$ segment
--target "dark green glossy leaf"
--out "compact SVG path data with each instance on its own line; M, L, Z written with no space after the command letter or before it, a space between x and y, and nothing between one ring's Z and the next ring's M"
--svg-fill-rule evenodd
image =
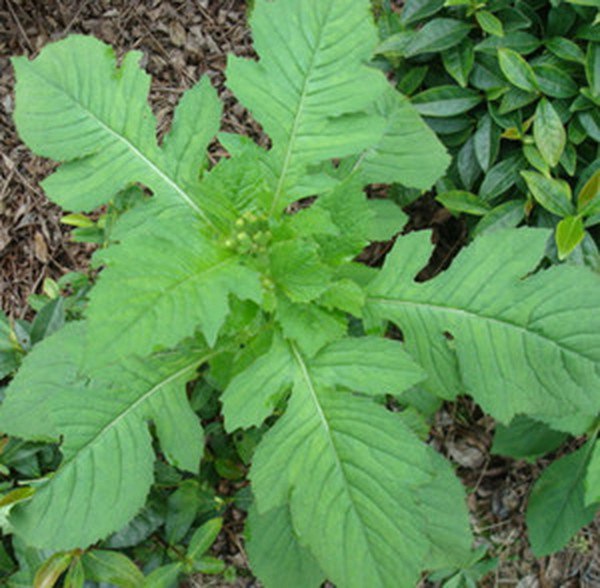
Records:
M598 98L600 95L600 43L589 43L585 61L585 69L586 75L592 94Z
M492 103L488 103L488 111L496 124L501 128L505 130L516 128L522 136L523 122L523 117L521 112L517 110L507 113L500 113L499 106Z
M521 31L516 31L504 35L504 37L500 37L492 36L479 43L476 47L476 51L486 52L492 55L496 54L497 50L502 49L510 49L522 55L526 55L538 49L541 44L540 40L536 37L528 33Z
M580 121L578 117L572 119L568 127L568 137L570 142L577 146L587 139L587 135L586 131Z
M578 213L585 216L589 216L600 213L600 168L591 176L578 193L577 204Z
M562 37L555 37L545 41L546 47L555 55L561 59L582 64L585 60L585 55L580 47L570 39Z
M526 518L532 550L537 557L548 555L562 549L577 531L592 520L596 512L596 505L584 506L584 480L594 442L589 442L583 447L551 464L536 483L529 499Z
M529 144L523 144L523 153L529 164L534 168L540 172L545 175L549 175L550 169L547 163L535 145Z
M574 207L571 201L571 190L568 184L564 181L544 176L536 172L524 171L520 173L525 180L529 190L537 202L547 210L552 213L562 217L571 215L574 211Z
M567 174L572 177L575 173L577 166L577 152L573 144L569 142L567 142L564 150L561 156L560 163L563 168Z
M581 242L585 235L585 231L583 221L580 216L567 216L560 221L557 226L555 236L555 240L557 247L559 260L565 260Z
M489 114L485 114L480 120L476 131L474 135L474 139L475 153L478 161L483 171L487 172L494 163L498 155L500 144L500 129L497 128Z
M388 54L402 56L405 54L406 49L417 34L415 30L408 30L406 31L402 31L390 36L386 39L376 48L375 53L378 54Z
M501 161L492 167L487 173L480 188L480 197L486 201L491 201L505 192L516 183L518 171L522 165L522 157L515 155Z
M474 142L473 138L468 139L459 151L456 159L459 176L464 186L469 190L474 186L476 181L481 176L482 171L477 161L475 150Z
M64 300L62 297L58 297L46 304L39 312L33 322L30 335L32 343L35 344L63 327L66 320Z
M459 117L435 118L424 117L425 121L432 130L438 135L449 135L461 132L473 128L474 124L473 120L471 118L463 116L457 116Z
M532 68L534 72L540 89L545 95L556 98L569 98L578 94L579 87L567 73L557 67L547 64L542 65L537 65Z
M511 86L505 79L498 65L494 51L494 56L482 54L476 54L475 63L470 78L470 83L473 87L483 91L489 91L500 88L509 87Z
M401 70L398 71L397 75L399 79L397 86L398 91L408 96L414 93L420 86L425 78L429 69L427 65L421 66L414 66L412 65L407 67L405 71Z
M405 24L410 24L416 22L434 14L441 10L444 4L444 0L408 0L403 4L400 20Z
M539 90L539 85L533 69L521 55L512 49L504 48L498 50L498 58L500 67L506 79L516 87L526 92L534 93Z
M465 130L450 134L444 136L443 141L445 146L449 148L455 148L463 145L468 139L472 133L471 129L465 129Z
M120 549L134 546L144 541L163 524L165 519L163 511L164 507L162 503L156 504L151 500L137 516L133 519L122 529L108 538L102 545L109 549Z
M600 142L600 114L597 109L595 109L578 113L577 117L581 125L590 138L597 142Z
M82 561L86 574L86 578L90 580L112 584L120 588L138 588L143 585L144 578L138 567L127 556L120 552L103 550L93 550L88 552L83 556Z
M594 95L591 90L591 89L587 87L582 87L584 88L580 88L580 94L582 95L577 98L584 98L588 103L594 105L599 108L600 104L600 95ZM584 107L580 109L585 109Z
M473 90L452 86L439 86L420 93L416 95L412 98L412 102L419 113L424 116L437 117L446 117L455 116L467 112L481 102L482 98L478 93Z
M504 29L501 20L489 11L481 10L475 13L477 22L483 31L491 35L499 37L504 37Z
M505 31L510 33L521 30L528 30L531 26L532 22L523 12L513 5L508 5L507 7L495 13L503 23Z
M526 92L517 88L512 88L503 95L498 112L502 115L511 113L528 105L535 101L539 97L537 93L533 92Z
M186 480L180 484L178 488L169 497L167 503L168 507L166 517L166 537L170 544L175 544L179 542L183 539L193 523L200 505L200 489L197 481L193 480Z
M559 162L566 144L566 132L563 126L560 118L550 102L544 98L538 104L535 114L533 126L533 133L536 145L543 158L550 167L555 167Z
M548 12L546 17L545 28L545 32L548 37L561 36L567 36L571 29L577 19L577 14L567 3L560 1L552 0L552 6Z
M495 432L491 453L518 459L535 459L557 449L569 436L565 433L554 431L545 424L525 416L518 416L508 425L497 424Z
M469 76L473 68L475 55L473 42L469 39L465 39L459 44L441 53L443 64L446 70L457 82L462 87L466 87L468 82Z
M456 190L452 190L437 195L436 199L450 211L456 213L464 213L476 215L484 215L490 211L489 205L474 194L466 191Z
M439 18L431 21L426 24L419 30L405 50L405 56L412 57L421 54L446 50L460 43L469 33L472 27L468 24L460 20L445 18Z
M595 42L600 42L600 28L597 24L593 23L589 23L578 28L575 37L577 39L585 40ZM597 0L589 0L594 2Z

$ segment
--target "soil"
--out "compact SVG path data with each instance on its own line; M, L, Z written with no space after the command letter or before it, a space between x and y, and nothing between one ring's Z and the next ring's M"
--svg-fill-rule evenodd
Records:
M121 53L134 49L144 52L144 65L153 78L150 102L158 118L160 135L169 127L172 110L182 93L206 74L217 87L226 107L222 129L249 134L262 143L266 141L260 128L224 87L223 73L228 52L247 57L254 56L246 20L246 3L240 0L0 0L0 299L2 309L12 317L24 317L28 311L27 296L41 292L44 280L87 267L92 247L71 242L68 228L60 223L61 211L47 200L39 184L55 165L31 154L18 138L12 120L14 79L8 56L17 55L34 56L45 44L73 33L92 34L113 45ZM495 423L467 399L462 399L438 413L431 442L457 465L459 475L469 490L469 504L478 542L489 547L490 556L499 558L498 568L479 584L483 586L515 586L519 588L600 587L600 519L581 532L566 551L536 561L527 546L523 512L531 485L549 461L543 459L533 464L494 457L489 452ZM413 229L432 228L436 251L420 278L427 279L446 268L465 241L465 226L430 198L424 197L408 208ZM189 579L188 586L259 586L250 576L244 551L240 513L233 511L215 547L215 553L242 571L235 582L200 577ZM378 244L367 252L365 262L379 264L391 245ZM223 153L216 142L210 149L215 162Z

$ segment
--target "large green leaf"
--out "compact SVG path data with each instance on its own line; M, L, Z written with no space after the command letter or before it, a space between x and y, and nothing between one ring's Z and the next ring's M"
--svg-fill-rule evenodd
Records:
M342 376L347 365L347 342L337 342L309 362L293 347L295 379L293 391L286 413L264 438L255 455L251 476L260 514L283 507L289 502L293 527L300 544L308 547L329 579L341 587L390 587L414 585L429 553L432 537L437 537L440 552L459 545L460 557L470 542L466 514L460 485L448 485L448 478L439 473L450 465L438 462L438 456L407 429L401 420L367 398L339 390L337 386L348 386ZM400 367L395 386L396 391L414 381L414 369L404 376ZM438 498L421 507L421 490L435 493L437 487ZM450 496L458 508L449 516L440 493ZM358 378L356 388L371 392L375 381L361 383ZM454 529L447 536L435 531L445 527ZM357 362L362 350L361 343L355 349ZM336 382L335 372L341 376Z
M227 69L228 85L262 125L274 143L267 163L275 172L276 178L271 209L278 211L299 196L298 183L308 166L333 158L357 154L375 143L382 135L384 123L382 118L365 112L386 89L388 83L382 73L366 66L378 42L377 32L370 9L370 0L308 0L301 2L294 0L279 0L275 2L258 0L252 13L251 22L255 47L260 57L260 62L231 58Z
M387 393L399 394L425 377L424 373L403 350L400 343L375 337L344 338L326 346L310 361L313 374L322 386L340 386L367 394L380 395ZM239 427L258 426L271 414L277 400L292 387L296 367L293 353L289 344L276 334L269 350L233 378L222 397L223 407L227 430L232 431Z
M292 524L291 516L287 504L260 514L254 504L249 511L246 530L246 547L251 564L253 572L267 588L277 588L281 586L289 586L295 588L318 588L326 578L309 550L300 545Z
M170 208L148 221L145 230L130 234L119 244L102 251L95 259L107 265L92 293L88 314L90 325L90 361L94 361L108 348L112 354L147 354L158 346L171 347L200 328L210 345L214 343L229 311L228 297L230 293L258 301L262 295L258 274L240 263L239 257L204 235L202 221L179 208Z
M232 431L240 427L258 426L272 413L276 402L280 399L283 392L288 391L293 381L291 352L288 345L276 333L269 351L257 359L246 369L234 377L222 395L223 411L228 431Z
M364 178L370 183L391 183L396 182L406 186L427 190L444 172L450 160L443 146L429 127L425 124L409 101L390 87L377 102L377 112L387 121L382 139L362 155L358 163ZM406 148L410 143L411 149Z
M201 354L192 350L164 353L144 360L130 359L103 366L98 372L85 374L83 368L86 333L83 323L76 323L66 327L38 345L26 359L22 369L8 388L6 398L0 409L0 431L27 439L37 439L42 435L55 440L62 439L63 461L57 472L38 486L32 499L11 509L10 521L16 532L32 545L64 550L87 546L124 526L144 504L153 476L154 454L147 421L153 420L164 453L175 466L197 473L203 446L202 430L187 401L184 384L194 376L197 367L202 361Z
M156 137L156 122L147 101L150 79L137 65L142 55L138 52L127 53L118 67L113 49L95 38L75 35L46 47L33 62L22 56L13 60L17 80L15 118L19 134L36 153L65 163L42 184L51 199L70 210L90 210L106 202L128 184L139 182L149 187L158 199L167 203L179 203L201 215L201 208L189 192L189 184L197 179L207 145L218 129L220 120L220 105L214 90L206 80L185 97L177 111L172 132L166 139L164 149L159 148Z
M597 510L598 504L584 505L584 481L594 442L592 440L576 451L552 463L544 472L535 485L529 499L526 518L532 550L537 557L548 555L563 548L580 528L592 521Z
M503 423L508 423L516 414L544 415L549 418L597 414L600 408L600 276L585 269L573 267L555 267L527 277L541 260L549 235L547 231L536 229L499 230L483 235L458 257L451 268L430 282L416 283L413 278L426 263L429 253L427 233L412 233L398 240L381 273L371 284L368 306L375 316L391 320L402 330L407 349L428 372L429 377L424 386L433 393L450 398L460 393L469 393L490 413Z

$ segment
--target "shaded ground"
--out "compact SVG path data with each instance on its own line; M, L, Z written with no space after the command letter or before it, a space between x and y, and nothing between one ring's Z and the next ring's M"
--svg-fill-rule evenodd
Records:
M72 33L92 34L115 46L119 52L135 49L144 52L145 66L153 77L151 100L162 133L168 126L173 107L183 92L205 74L216 84L225 102L223 129L251 134L260 139L260 130L222 86L227 52L245 56L253 55L245 20L245 3L241 0L0 0L0 298L3 310L15 317L24 316L28 294L40 291L44 279L87 266L91 248L70 243L67 229L59 223L61 212L46 200L38 183L52 170L52 165L31 155L18 139L11 118L13 77L8 55L32 55L48 42ZM533 465L489 456L494 423L466 399L439 412L432 436L435 446L459 465L458 473L470 490L469 501L477 537L502 563L481 586L516 586L520 588L581 587L600 587L599 523L581 533L571 548L557 555L537 561L527 549L523 513L530 487L547 462L541 461ZM425 277L445 269L464 241L464 226L430 199L425 198L410 207L412 228L433 227L437 250ZM239 513L233 512L215 547L217 554L239 569L247 568ZM244 578L233 584L200 578L190 581L190 586L257 586L252 579ZM369 263L379 264L390 246L378 243L369 253ZM215 159L219 157L218 145L211 150Z

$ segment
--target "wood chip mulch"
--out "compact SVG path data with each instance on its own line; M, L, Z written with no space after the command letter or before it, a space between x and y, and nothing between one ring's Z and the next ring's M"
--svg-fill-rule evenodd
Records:
M151 103L159 122L159 135L169 127L173 108L184 91L206 74L213 81L226 105L222 129L250 135L264 143L261 129L224 87L224 70L228 53L249 57L254 55L246 22L246 7L243 0L0 0L0 300L2 309L15 318L26 316L28 294L39 293L45 278L57 278L70 271L86 268L92 248L70 242L68 228L60 223L61 211L46 199L38 183L51 172L55 165L36 157L19 141L12 121L14 80L8 57L15 55L34 56L44 45L72 33L92 34L114 46L120 54L135 49L144 52L146 69L152 76ZM531 464L502 459L489 455L494 423L468 400L461 400L439 413L432 435L435 445L455 463L466 486L470 489L469 504L479 542L489 546L491 554L500 558L502 564L481 586L515 586L519 588L600 587L600 552L598 546L600 520L583 531L568 549L552 557L536 560L527 548L523 511L531 485L548 461ZM465 240L465 228L431 199L422 199L409 209L413 228L433 227L437 250L423 279L445 269ZM189 586L259 586L248 575L239 518L235 512L217 544L217 553L243 572L235 584L201 578L190 580ZM373 250L376 264L387 248ZM222 155L216 143L211 150L215 160Z

